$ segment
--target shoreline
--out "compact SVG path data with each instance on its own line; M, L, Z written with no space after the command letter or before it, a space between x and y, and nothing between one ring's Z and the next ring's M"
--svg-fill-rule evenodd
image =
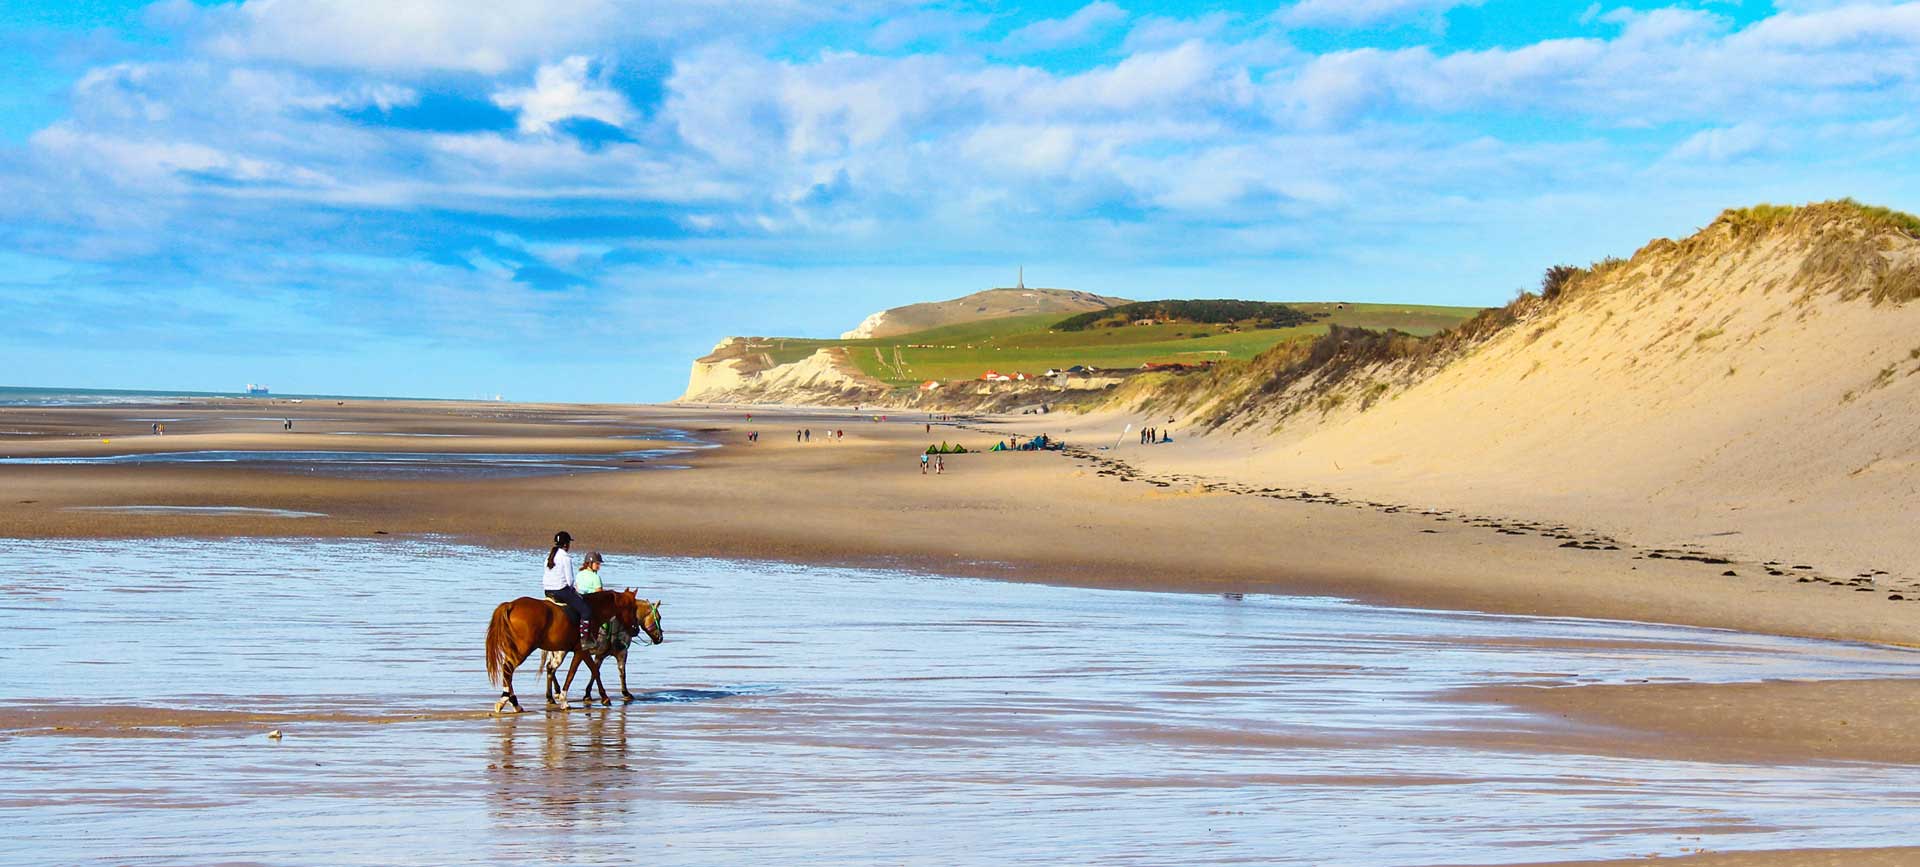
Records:
M947 475L921 476L915 456L929 439L984 447L1001 435L889 415L884 425L851 411L819 409L485 405L454 407L383 402L373 407L291 407L335 421L296 421L303 433L239 430L218 418L232 406L168 407L182 418L162 438L109 430L111 437L50 436L31 448L77 454L241 446L283 448L320 429L480 434L472 445L587 454L634 448L635 427L678 428L717 445L672 456L689 472L635 470L567 475L422 479L289 473L247 465L0 466L0 522L17 538L270 537L333 538L421 534L501 548L535 550L560 526L614 562L623 555L708 557L886 569L1109 589L1331 596L1390 606L1663 623L1909 647L1920 608L1745 567L1666 558L1647 559L1625 539L1613 551L1561 545L1593 539L1569 525L1534 526L1357 500L1294 496L1249 486L1195 485L1116 464L1096 451L950 455ZM1606 730L1616 747L1650 732L1691 744L1704 736L1676 720L1618 710L1640 706L1633 694L1570 686L1548 700L1515 693L1500 701ZM1703 719L1807 701L1824 689L1817 683L1763 683L1733 698L1693 701ZM1919 710L1920 682L1896 681L1848 695L1862 717L1893 726ZM1754 732L1746 750L1782 761L1818 759L1824 749L1807 732ZM128 407L35 410L42 426L100 432ZM320 514L296 519L245 513L211 515L67 510L134 505L275 509ZM331 436L388 451L443 451L464 440ZM1920 751L1892 737L1883 748L1860 746L1857 759L1903 763L1920 760ZM1037 429L1060 418L1015 417L966 423ZM793 433L845 429L845 440L793 442ZM28 414L9 409L0 414L15 429ZM0 451L20 455L22 442L9 439ZM743 442L747 429L764 434L757 445Z
M336 426L373 425L394 430L392 436L267 432L60 436L0 442L7 456L128 454L209 449L297 449L321 443L335 451L552 453L607 457L639 449L688 445L671 439L628 439L636 426L678 428L717 447L691 448L666 458L694 472L639 471L460 478L424 478L294 473L245 464L3 465L0 521L20 538L438 535L499 547L539 547L553 523L611 553L709 557L916 570L963 576L1169 592L1262 592L1332 596L1409 607L1631 620L1905 646L1920 640L1920 592L1888 578L1832 577L1798 564L1730 561L1703 549L1646 547L1569 524L1517 519L1148 471L1093 450L950 455L946 476L921 478L913 459L925 441L957 440L978 448L1001 436L977 425L1034 426L1032 416L938 424L929 435L918 420L872 423L865 413L828 409L482 405L487 412L423 419L418 406L353 407ZM742 443L749 410L757 428L831 424L848 432L844 441L795 443L769 430L755 446ZM296 521L240 512L220 516L110 511L139 505L319 513ZM58 408L52 416L104 415L113 410ZM585 413L608 418L603 424L551 417ZM415 438L424 426L459 438Z

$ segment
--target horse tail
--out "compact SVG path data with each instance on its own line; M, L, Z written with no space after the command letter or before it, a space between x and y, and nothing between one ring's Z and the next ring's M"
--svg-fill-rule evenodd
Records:
M493 614L487 633L485 643L485 663L490 682L499 685L501 672L505 664L505 656L512 602L504 602L497 606Z

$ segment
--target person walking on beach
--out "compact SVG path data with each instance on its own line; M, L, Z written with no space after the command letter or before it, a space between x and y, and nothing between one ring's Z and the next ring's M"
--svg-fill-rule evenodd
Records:
M936 455L934 460L935 464L935 474L944 474L944 455Z
M802 442L802 433L800 430L796 430L796 442Z
M157 422L153 423L151 428L152 434L157 436L159 433L159 426Z
M804 435L804 442L810 442L811 437L811 433L810 429L806 429L803 431Z
M920 471L922 475L927 474L931 458L930 453L924 452L919 456L920 464Z
M592 614L590 608L576 587L576 576L574 564L569 553L572 538L567 531L556 532L547 560L542 585L545 596L568 607L575 618L580 638L584 643Z

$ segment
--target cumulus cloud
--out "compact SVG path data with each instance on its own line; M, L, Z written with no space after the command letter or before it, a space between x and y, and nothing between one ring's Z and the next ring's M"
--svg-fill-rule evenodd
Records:
M1301 27L1351 28L1412 19L1431 19L1455 8L1480 5L1485 0L1301 0L1276 12L1277 19L1287 25Z
M412 0L404 3L372 4L348 0L250 0L208 12L209 45L215 52L233 57L282 59L313 66L390 70L439 69L495 74L539 57L593 43L619 21L618 8L611 0L552 0L538 4L509 0Z
M1730 127L1707 129L1693 134L1669 151L1668 158L1672 160L1720 163L1755 155L1771 148L1777 134L1765 125L1757 123L1742 123Z
M1227 12L1212 12L1195 18L1178 18L1162 16L1144 16L1138 19L1130 29L1121 47L1128 53L1165 47L1197 39L1217 40L1235 17Z
M517 111L519 131L527 133L547 133L557 122L578 118L598 121L616 127L624 126L635 114L627 98L607 85L605 68L596 75L590 59L584 56L571 56L559 62L539 66L532 87L503 89L493 94L492 101L500 107Z
M1920 96L1920 4L1817 8L1807 3L1748 24L1694 8L1606 12L1594 35L1457 51L1429 33L1377 47L1310 50L1287 42L1272 24L1217 12L1192 18L1136 17L1107 1L989 37L982 17L931 9L928 17L893 16L880 0L809 6L757 4L769 21L845 15L848 26L764 37L766 21L727 30L746 4L679 3L646 17L606 12L590 0L563 0L570 21L536 21L504 6L505 29L426 0L375 21L353 3L253 0L240 5L176 12L201 30L181 48L100 64L75 78L67 114L0 158L0 250L86 264L102 285L314 286L334 280L361 301L417 283L447 333L465 333L463 305L498 304L522 316L556 293L606 301L675 261L684 286L712 282L717 261L776 272L791 262L841 262L881 256L949 262L1026 250L1068 250L1119 269L1167 256L1263 263L1326 257L1328 250L1391 249L1409 225L1441 225L1549 196L1605 200L1648 176L1694 180L1832 159L1865 176L1913 151ZM1305 0L1281 11L1326 22L1418 20L1460 5L1429 0L1359 0L1336 17L1324 0ZM1112 43L1115 50L1050 65L1045 48ZM485 114L481 122L433 122L448 107Z
M642 5L620 0L408 0L396 3L369 3L358 0L245 0L208 9L176 8L161 17L200 34L203 45L214 54L237 59L272 59L316 67L405 71L445 70L494 75L545 59L577 53L596 53L628 40L693 40L768 32L799 25L873 15L910 5L912 0L692 0Z
M1912 105L1915 93L1894 83L1920 83L1920 65L1910 61L1920 50L1920 3L1896 7L1852 7L1824 12L1778 15L1737 30L1724 18L1697 10L1669 9L1608 15L1623 28L1614 39L1555 39L1515 48L1498 48L1442 54L1425 47L1394 50L1363 49L1331 52L1308 59L1295 73L1267 81L1271 100L1300 122L1343 123L1383 111L1456 112L1487 110L1554 112L1608 126L1633 127L1680 121L1737 121L1760 113L1841 112L1894 102Z
M1007 47L1024 50L1044 50L1082 42L1126 20L1129 15L1124 9L1108 0L1095 0L1063 18L1041 20L1023 26L1009 33L1004 42Z

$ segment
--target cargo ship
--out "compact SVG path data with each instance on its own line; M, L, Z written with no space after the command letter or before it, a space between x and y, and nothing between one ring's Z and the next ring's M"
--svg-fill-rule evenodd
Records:
M269 388L265 385L248 383L245 389L245 393L250 396L265 396L269 394Z

